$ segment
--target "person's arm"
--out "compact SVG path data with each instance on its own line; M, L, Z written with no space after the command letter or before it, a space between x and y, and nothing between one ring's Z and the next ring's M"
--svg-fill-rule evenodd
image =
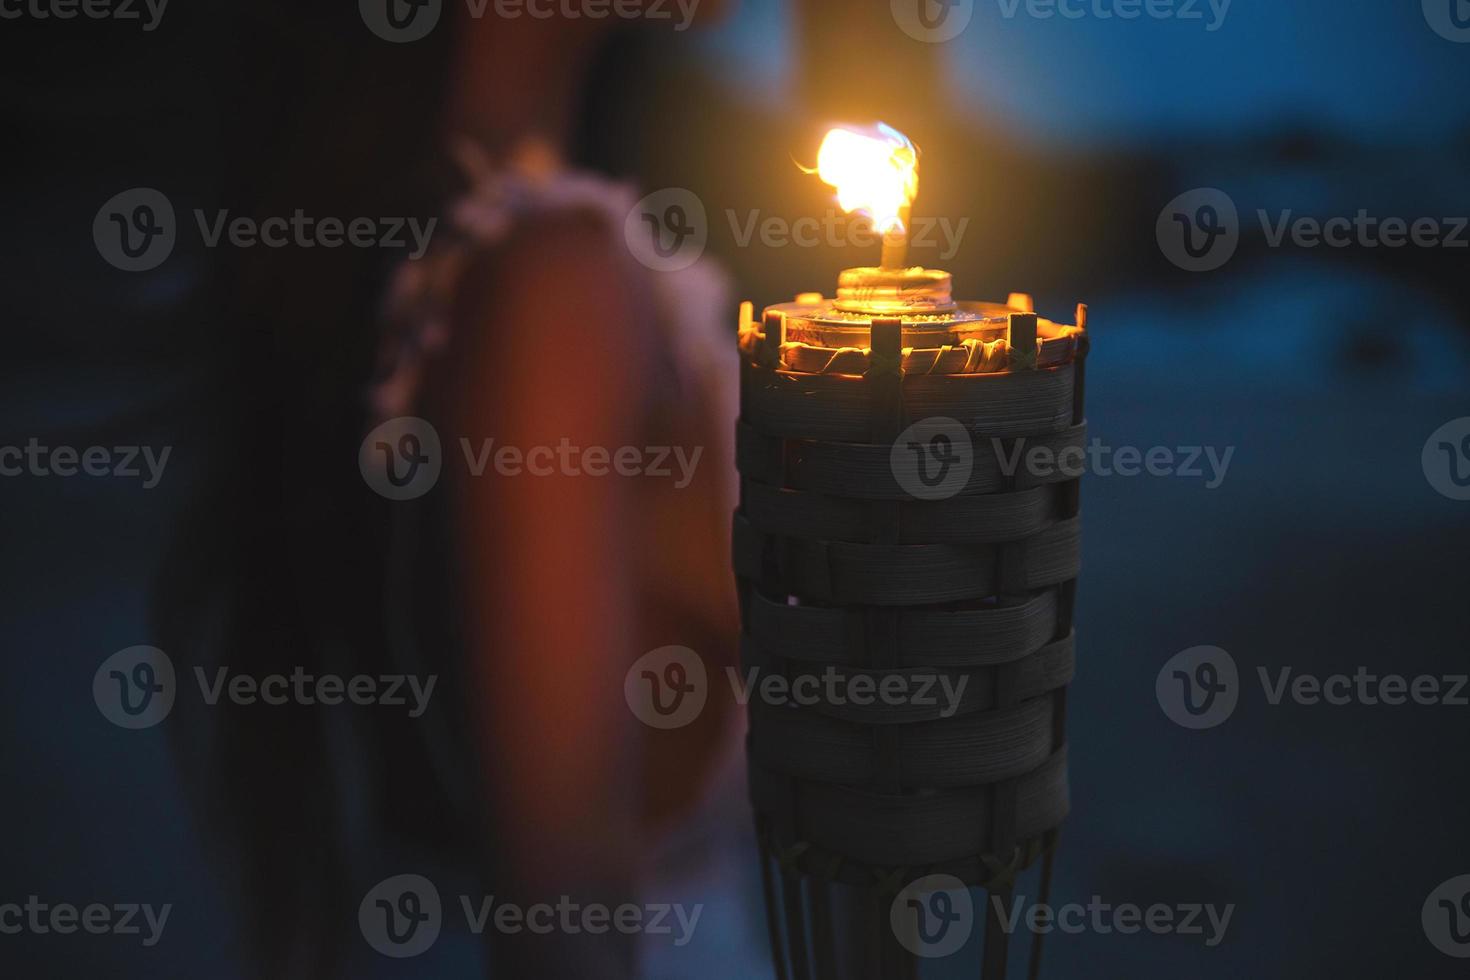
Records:
M623 674L639 653L634 647L632 490L626 478L582 474L580 449L635 444L640 402L635 305L605 229L587 219L566 215L516 236L482 268L466 270L443 383L435 386L458 551L474 688L467 692L479 724L496 863L507 878L495 886L520 901L620 901L637 857L638 731L622 695ZM559 957L569 937L553 936L532 945L543 972L554 946ZM495 454L503 448L519 450L520 475L499 473ZM493 441L483 476L471 476L462 438L475 456ZM605 954L617 936L596 938ZM539 476L523 471L530 466L553 473Z

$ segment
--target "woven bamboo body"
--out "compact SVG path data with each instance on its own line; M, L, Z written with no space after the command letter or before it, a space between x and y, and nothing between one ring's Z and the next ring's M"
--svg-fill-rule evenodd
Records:
M901 320L872 319L869 344L829 350L787 337L788 304L741 325L742 399L737 445L742 500L734 519L733 556L742 609L744 669L791 679L835 670L845 679L867 673L875 687L894 674L916 682L942 678L964 693L953 704L771 704L752 698L748 744L751 793L768 876L773 865L782 879L781 911L771 883L767 898L779 976L835 976L830 898L832 883L863 890L886 931L883 902L916 877L944 873L1004 895L1020 871L1051 850L1068 807L1064 691L1074 672L1073 600L1079 563L1078 477L1073 467L1030 472L1016 448L1082 453L1085 326L1037 328L1032 312L1005 314L1005 336L977 334L925 349ZM916 421L953 419L969 436L968 478L938 499L918 499L895 462L895 443ZM913 976L913 959L880 938L871 958L875 976ZM1004 976L1007 944L992 921L986 933L984 977ZM939 365L983 367L984 373L937 373ZM833 372L833 362L861 369L862 374Z

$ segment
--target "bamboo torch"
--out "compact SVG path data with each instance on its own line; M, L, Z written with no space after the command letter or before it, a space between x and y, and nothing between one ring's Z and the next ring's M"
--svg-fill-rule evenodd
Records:
M983 936L979 977L1000 980L1007 974L1009 937L994 902L1009 907L1018 874L1039 861L1044 869L1038 899L1045 902L1057 832L1067 811L1065 692L1073 670L1072 608L1079 561L1077 472L1060 468L1034 473L1003 464L1017 446L1045 446L1055 455L1083 451L1082 372L1088 342L1082 305L1075 325L1039 318L1029 295L1016 293L1003 303L955 301L949 272L908 265L909 221L918 183L918 150L901 132L880 124L827 132L811 172L833 187L844 210L866 216L883 236L879 265L841 270L834 298L802 292L793 303L740 307L741 408L736 449L742 485L731 545L741 603L743 666L798 682L832 672L878 691L936 679L969 692L945 714L923 704L834 700L778 707L751 700L748 758L774 964L782 980L915 977L920 958L958 955L972 927ZM1030 977L1039 965L1039 942L1031 950Z

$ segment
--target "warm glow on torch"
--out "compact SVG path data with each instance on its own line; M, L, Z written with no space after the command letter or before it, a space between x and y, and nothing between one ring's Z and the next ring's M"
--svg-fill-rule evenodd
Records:
M901 261L910 206L917 192L917 149L904 135L886 124L879 123L870 128L840 127L828 131L819 150L815 173L826 183L836 188L838 204L846 212L855 212L868 216L876 230L885 235L884 266L890 266L894 245L900 246L897 256Z

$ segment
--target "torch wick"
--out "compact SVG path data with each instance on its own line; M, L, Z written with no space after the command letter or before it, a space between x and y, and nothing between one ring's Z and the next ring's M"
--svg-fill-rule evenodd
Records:
M905 268L907 261L906 256L908 244L908 229L911 207L906 204L901 207L898 214L899 222L897 226L884 234L880 262L880 268L887 270L897 270Z

